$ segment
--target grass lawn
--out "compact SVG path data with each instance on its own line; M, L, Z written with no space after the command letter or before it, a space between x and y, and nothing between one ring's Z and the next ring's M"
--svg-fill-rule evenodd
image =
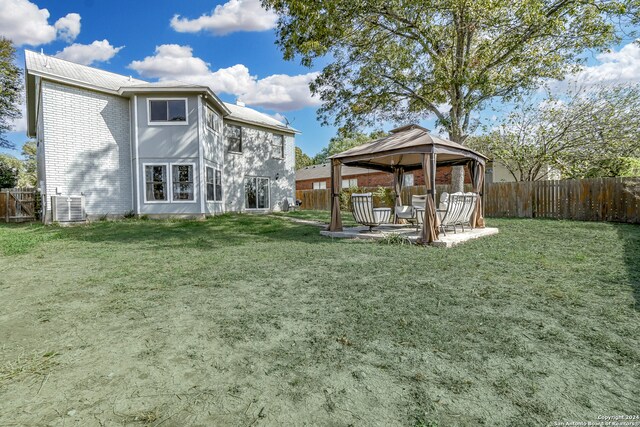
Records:
M295 223L276 216L225 215L204 221L142 221L100 222L75 228L0 225L0 425L278 425L325 425L512 426L547 425L557 421L594 421L601 415L640 414L640 227L631 225L543 220L488 220L489 225L499 227L501 234L445 249L321 238L317 227ZM298 217L328 219L328 213L292 213Z

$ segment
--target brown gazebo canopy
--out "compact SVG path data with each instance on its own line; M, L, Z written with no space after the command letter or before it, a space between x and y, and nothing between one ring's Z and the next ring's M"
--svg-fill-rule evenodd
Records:
M396 195L396 206L401 205L400 196L403 182L402 177L404 172L422 169L424 174L426 191L432 197L427 197L423 226L420 240L424 245L438 239L438 221L435 205L435 174L436 166L453 166L457 165L468 166L473 189L479 196L471 223L476 227L484 227L484 220L482 214L482 192L486 157L462 145L429 134L427 129L416 125L409 125L392 130L390 135L348 150L330 157L332 165L331 176L332 186L331 211L332 211L330 231L342 231L342 225L340 213L341 165L356 166L394 173L394 187Z

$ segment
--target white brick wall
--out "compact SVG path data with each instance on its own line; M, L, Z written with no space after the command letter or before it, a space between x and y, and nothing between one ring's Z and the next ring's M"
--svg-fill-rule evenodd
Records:
M226 138L221 138L225 155L225 162L223 176L223 184L226 192L225 201L225 210L230 211L242 211L245 207L244 179L248 176L266 177L270 179L270 201L272 210L281 210L283 201L287 197L295 198L295 144L293 136L285 136L285 158L281 159L274 157L274 147L271 143L273 132L269 130L248 125L242 125L243 153L239 154L229 153ZM275 179L276 174L280 177Z
M128 99L54 83L43 81L42 91L43 113L43 134L46 168L46 193L47 197L60 193L74 195L84 193L86 201L85 206L88 215L122 214L132 209L132 188L130 146L130 116Z

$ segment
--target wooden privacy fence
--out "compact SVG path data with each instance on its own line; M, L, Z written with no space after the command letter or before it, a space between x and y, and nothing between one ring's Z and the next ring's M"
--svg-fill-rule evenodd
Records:
M494 183L487 186L484 200L485 215L496 217L512 217L569 219L576 220L640 223L640 178L596 178L592 179L526 182Z
M594 179L524 182L493 183L485 185L484 207L486 217L548 218L563 219L640 223L640 178L599 178ZM330 210L330 189L324 190L296 190L296 198L302 201L301 209ZM403 205L411 205L411 196L425 193L424 186L403 187L402 196ZM436 191L438 195L444 191L450 192L450 185L436 185ZM375 191L377 188L363 188L362 192ZM470 185L466 184L465 191L471 191Z
M29 188L15 188L11 189L4 189L0 190L0 221L7 222L12 222L31 221L36 219L36 204L37 194L35 189Z

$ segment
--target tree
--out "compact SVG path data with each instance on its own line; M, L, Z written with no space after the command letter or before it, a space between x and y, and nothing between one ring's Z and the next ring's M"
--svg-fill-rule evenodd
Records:
M303 65L311 66L316 58L328 58L329 62L311 85L311 91L324 102L317 114L325 125L332 117L335 124L350 129L378 124L384 120L405 123L412 119L434 115L451 140L463 144L475 126L474 113L494 98L509 100L540 84L541 79L557 79L577 69L584 49L602 50L619 39L615 25L638 22L639 0L328 0L311 2L306 0L262 0L264 5L278 12L277 41L286 60L299 56ZM454 187L462 188L463 168L455 168Z
M22 167L22 164L20 160L12 156L5 154L0 154L0 188L11 188L15 187Z
M505 166L516 181L532 181L546 178L549 167L560 171L563 177L572 178L617 175L633 169L633 161L623 158L640 156L640 117L637 113L640 109L640 85L620 85L571 89L561 96L551 96L538 103L530 102L522 104L508 115L485 135L469 138L468 145L488 155Z
M0 37L0 147L11 148L14 146L6 138L4 134L12 129L12 121L22 116L19 107L22 88L21 78L22 72L14 63L15 57L15 49L10 40Z
M354 147L358 146L387 135L384 131L378 130L373 131L368 134L360 132L354 132L343 130L339 130L337 135L331 138L327 147L323 148L313 159L313 164L321 164L327 162L329 157L347 150Z
M302 151L300 147L295 147L295 170L298 170L307 166L309 166L313 164L311 157L310 157Z
M35 140L29 140L24 144L22 149L23 163L18 179L18 186L23 187L36 187L37 183L37 167L36 158L37 146Z

